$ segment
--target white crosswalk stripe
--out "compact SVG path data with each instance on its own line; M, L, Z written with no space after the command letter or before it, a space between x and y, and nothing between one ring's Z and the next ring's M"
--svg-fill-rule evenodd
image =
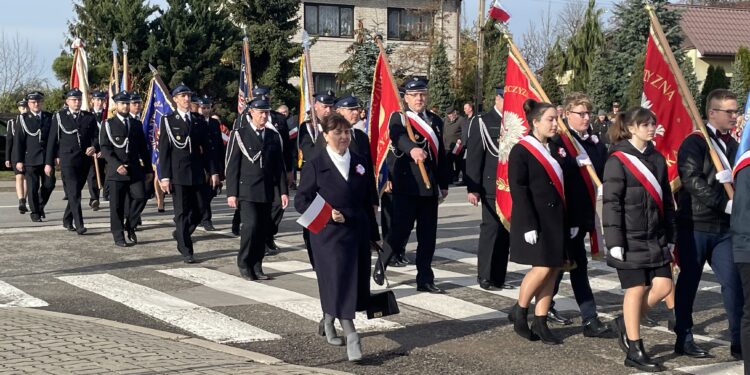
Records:
M505 318L507 314L493 309L462 300L446 295L432 295L425 293L417 293L414 287L406 285L398 285L390 289L394 291L399 304L403 304L429 311L452 319L468 321ZM316 274L307 263L296 261L287 261L285 262L268 262L264 264L264 267L309 278L316 279ZM371 289L376 291L386 289L371 281Z
M160 270L159 272L175 277L204 285L213 289L232 294L270 305L295 314L312 321L319 321L322 316L322 312L319 300L300 293L287 290L262 283L248 281L222 272L203 268L184 268L180 269ZM363 331L386 331L401 328L401 324L382 319L374 319L368 320L364 314L358 313L354 324Z
M153 289L130 282L108 274L92 274L88 275L57 277L62 281L120 303L142 313L194 334L219 343L263 341L281 339L279 335L274 334L209 309Z
M5 282L0 281L0 308L17 307L24 307L28 308L39 307L45 307L49 304L43 300L36 298Z

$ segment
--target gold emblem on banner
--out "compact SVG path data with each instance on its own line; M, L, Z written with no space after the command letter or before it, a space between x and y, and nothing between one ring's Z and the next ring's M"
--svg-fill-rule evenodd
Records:
M501 178L497 178L496 185L497 189L501 191L510 192L509 186L507 182Z

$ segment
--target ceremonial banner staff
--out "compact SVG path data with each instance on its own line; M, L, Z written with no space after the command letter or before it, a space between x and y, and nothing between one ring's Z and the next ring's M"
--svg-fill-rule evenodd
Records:
M123 67L122 82L122 86L121 90L129 91L131 90L131 86L129 74L128 63L128 46L123 40L122 44L123 56Z
M312 73L312 69L310 59L310 50L311 42L309 38L309 34L305 31L303 33L303 40L302 44L303 48L303 57L305 66L304 67L305 80L307 84L307 93L309 94L307 98L311 111L314 112L313 108L314 98L314 92ZM317 120L317 116L313 113L311 113L310 118L315 132L317 132L319 127Z
M72 47L74 51L74 57L71 70L70 85L71 89L77 88L82 92L80 110L86 111L90 111L89 98L88 69L87 55L85 49L84 50L85 45L81 39L76 38L73 43ZM100 175L100 168L96 154L92 156L95 169L96 182L99 189L102 189L102 185Z

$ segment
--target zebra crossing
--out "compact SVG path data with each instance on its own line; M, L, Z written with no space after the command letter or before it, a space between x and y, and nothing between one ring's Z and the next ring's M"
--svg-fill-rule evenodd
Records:
M475 269L477 258L475 254L449 248L437 249L434 269L436 283L448 286L449 293L444 295L417 293L413 285L416 269L414 265L398 268L392 267L387 270L403 314L369 321L363 314L358 314L354 324L365 332L383 332L401 329L411 324L449 320L468 322L506 318L506 310L518 296L518 289L506 290L483 290L477 283ZM88 274L54 277L66 284L94 294L199 337L221 343L237 343L283 340L283 333L274 332L273 325L264 325L262 321L247 322L205 306L176 297L173 291L158 290L158 286L150 287L107 273ZM189 267L149 270L145 271L195 284L211 290L269 306L301 318L305 321L317 323L321 316L320 303L312 283L303 291L282 288L285 280L298 279L313 281L317 277L308 263L296 260L271 261L264 262L264 268L276 274L276 279L268 282L252 282L222 271L203 267ZM18 287L0 280L0 307L47 307L48 303L23 291ZM595 293L623 294L613 269L598 261L592 261L588 264L592 271L591 284ZM556 298L556 307L562 311L578 311L577 304L568 291L562 290ZM517 284L529 266L509 263L509 282ZM498 307L498 303L488 303L487 297L470 300L472 295L498 296L505 307ZM284 252L286 259L304 259L306 255L303 250ZM718 293L717 284L709 280L700 285L704 291ZM470 293L453 293L456 287L467 289ZM372 283L371 288L375 291L385 288ZM708 341L723 342L719 338L704 337ZM660 326L654 329L665 331Z

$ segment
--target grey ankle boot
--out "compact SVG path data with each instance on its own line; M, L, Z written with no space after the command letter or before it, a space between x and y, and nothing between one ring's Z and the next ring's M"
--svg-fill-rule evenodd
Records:
M328 343L335 346L343 346L344 342L342 337L336 335L336 331L333 322L333 318L327 319L325 317L320 321L319 328L319 333L321 336L325 336Z
M347 353L349 361L357 361L361 360L362 356L361 345L359 336L357 332L354 332L347 335Z

